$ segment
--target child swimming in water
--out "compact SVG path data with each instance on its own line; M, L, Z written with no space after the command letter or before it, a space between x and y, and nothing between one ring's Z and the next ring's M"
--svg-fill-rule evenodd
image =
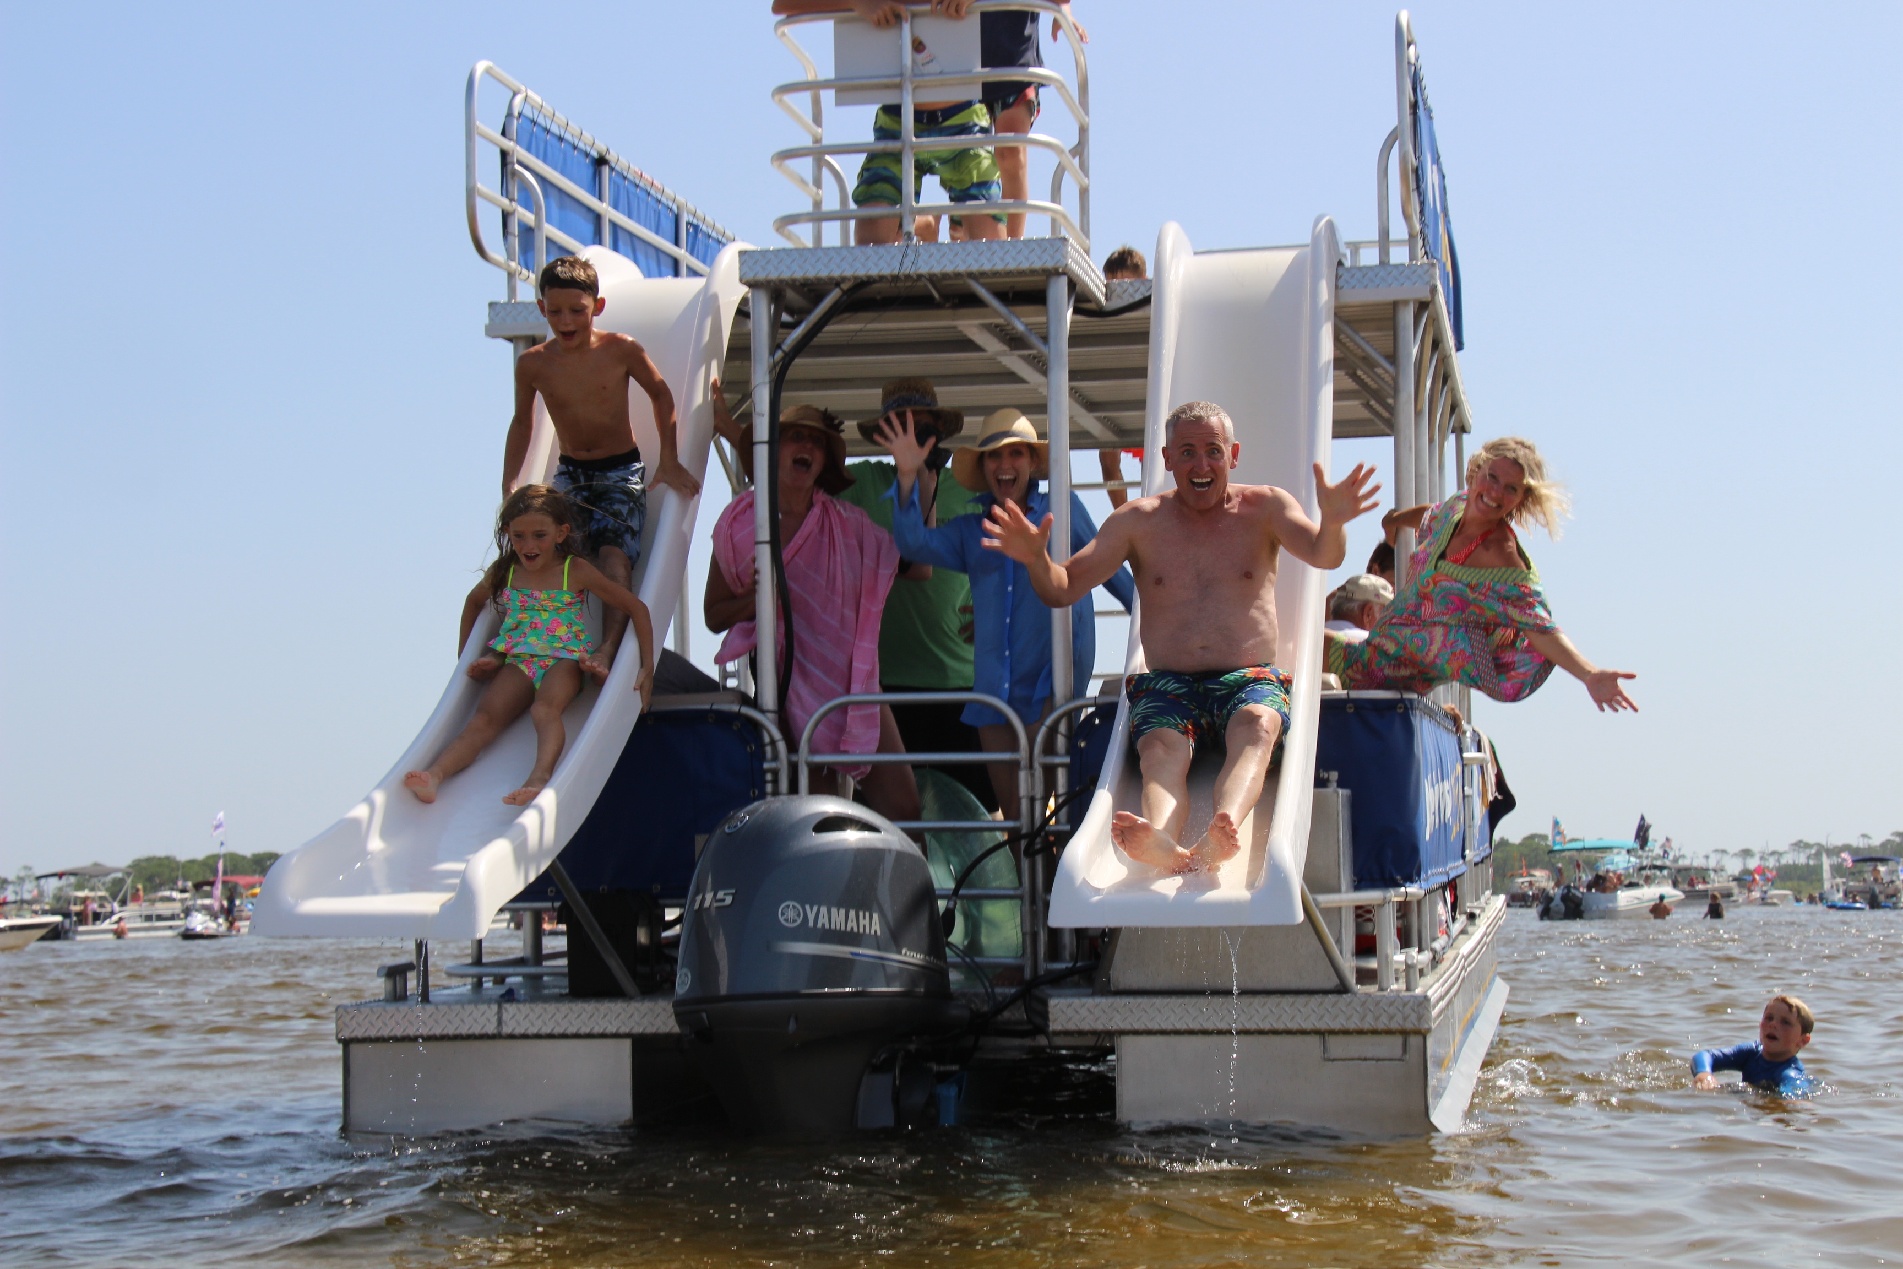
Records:
M1759 1043L1696 1052L1691 1060L1694 1089L1709 1090L1719 1087L1713 1071L1734 1070L1741 1072L1743 1084L1789 1096L1806 1091L1809 1081L1797 1053L1810 1042L1814 1025L1813 1013L1802 1001L1792 996L1780 994L1767 1003L1759 1024Z
M546 786L566 744L562 713L583 687L582 673L595 650L587 634L584 605L588 592L629 616L639 639L642 669L633 687L646 698L653 675L654 642L649 610L639 598L578 555L575 509L561 493L545 485L525 485L509 495L499 512L496 539L499 557L466 599L457 647L465 647L484 604L493 603L503 618L492 651L470 665L469 677L488 683L469 722L428 768L407 772L402 783L423 803L435 802L442 781L468 767L488 744L527 709L538 739L534 764L525 783L502 800L511 805L527 805Z

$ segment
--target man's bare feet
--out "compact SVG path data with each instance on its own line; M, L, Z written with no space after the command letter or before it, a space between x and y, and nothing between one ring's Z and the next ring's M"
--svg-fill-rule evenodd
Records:
M1131 859L1170 874L1176 874L1192 870L1197 862L1191 854L1144 818L1126 811L1117 813L1113 818L1111 833L1113 841L1120 850Z
M1237 825L1227 812L1217 812L1212 818L1203 839L1189 853L1196 859L1198 867L1213 869L1237 855L1240 850L1240 839Z
M522 786L504 797L502 801L506 804L518 806L528 805L546 787L547 777L532 774Z
M441 782L440 778L427 770L407 772L403 780L403 785L420 801L427 804L435 802Z
M506 664L501 656L486 654L473 661L467 672L469 678L478 682L487 682L493 679Z

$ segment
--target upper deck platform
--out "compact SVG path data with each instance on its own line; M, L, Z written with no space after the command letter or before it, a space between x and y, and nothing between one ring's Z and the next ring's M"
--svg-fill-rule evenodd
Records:
M1054 237L1013 241L746 250L739 261L744 284L770 286L780 298L780 336L793 330L837 288L844 293L829 324L803 351L788 372L783 399L820 401L850 420L873 417L884 381L913 374L930 376L944 405L965 411L969 422L1009 405L1042 421L1047 379L1047 281L1056 274L1068 277L1075 300L1069 334L1070 442L1074 449L1141 448L1149 375L1152 281L1106 281L1073 239ZM1355 243L1337 270L1334 341L1334 435L1339 439L1393 435L1397 303L1416 309L1415 359L1444 367L1442 415L1459 414L1463 400L1435 263L1352 264L1374 244ZM744 306L729 343L723 381L738 384L750 381L751 314ZM848 428L848 451L861 455L881 453Z

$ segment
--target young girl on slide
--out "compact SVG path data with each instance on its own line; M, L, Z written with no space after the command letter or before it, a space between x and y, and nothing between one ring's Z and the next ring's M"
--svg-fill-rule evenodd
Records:
M652 680L654 647L650 611L636 595L609 579L575 552L577 542L574 508L560 492L544 485L527 485L512 493L499 511L496 538L499 557L466 599L457 647L464 648L484 604L493 603L503 619L491 651L470 666L469 676L488 683L469 722L429 767L405 774L404 784L421 802L434 802L442 781L467 767L526 708L537 738L535 764L522 786L502 799L510 805L527 805L545 787L565 746L564 711L583 687L582 669L591 667L593 650L585 625L585 598L589 592L631 617L643 665L633 687L645 697Z

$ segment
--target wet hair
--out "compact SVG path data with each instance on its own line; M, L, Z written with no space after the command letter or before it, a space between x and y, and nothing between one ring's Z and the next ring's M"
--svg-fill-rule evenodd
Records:
M1523 472L1525 492L1522 500L1509 516L1517 525L1538 522L1554 540L1560 538L1560 519L1569 512L1570 502L1563 488L1555 482L1548 480L1543 460L1532 442L1519 437L1503 437L1486 442L1468 458L1465 476L1467 484L1494 459L1504 458L1520 466Z
M538 277L538 295L545 295L552 289L562 288L580 290L592 297L599 297L600 291L598 271L587 261L577 256L564 256L548 262Z
M563 493L547 485L532 484L520 487L506 498L498 512L495 536L497 557L485 574L484 582L492 592L492 602L500 614L508 608L505 594L511 569L519 562L509 535L509 527L516 519L529 514L544 514L559 526L567 526L570 531L567 537L556 544L556 548L565 558L579 555L580 534L575 507Z
M1235 431L1232 419L1220 405L1206 401L1191 401L1178 406L1167 417L1165 427L1165 447L1170 444L1178 427L1183 423L1199 421L1213 422L1221 425L1225 444L1233 444L1235 440Z
M1788 994L1779 994L1771 999L1767 1004L1781 1003L1789 1007L1799 1023L1803 1035L1808 1036L1812 1035L1814 1024L1814 1016L1810 1008L1801 1000Z
M1104 260L1103 271L1106 280L1116 280L1120 278L1131 280L1142 280L1147 278L1147 263L1142 253L1132 246L1125 245L1116 249Z
M1365 571L1374 574L1393 574L1396 566L1396 548L1390 543L1383 541L1376 545L1369 558Z

